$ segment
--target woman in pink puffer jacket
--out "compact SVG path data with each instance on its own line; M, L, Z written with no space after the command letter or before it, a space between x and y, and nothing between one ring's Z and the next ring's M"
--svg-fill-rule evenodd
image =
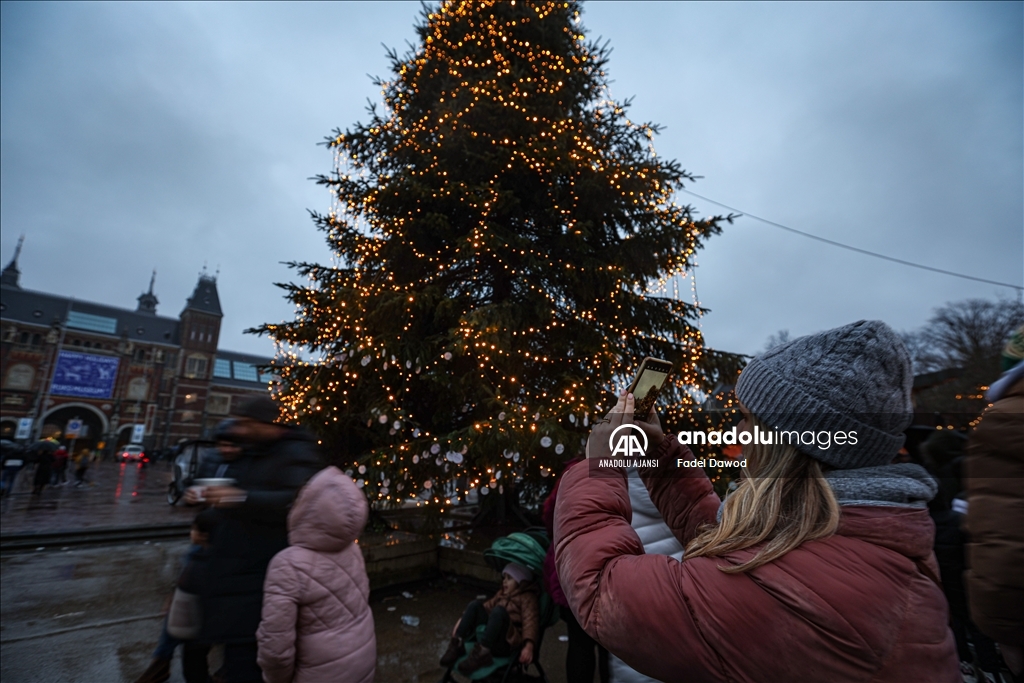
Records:
M313 477L300 492L288 517L290 546L276 555L270 563L265 580L262 620L257 633L259 648L258 660L266 683L311 683L325 681L349 681L353 683L369 683L375 677L376 649L373 617L368 604L369 584L362 555L355 541L368 519L368 502L349 477L335 467L328 467Z

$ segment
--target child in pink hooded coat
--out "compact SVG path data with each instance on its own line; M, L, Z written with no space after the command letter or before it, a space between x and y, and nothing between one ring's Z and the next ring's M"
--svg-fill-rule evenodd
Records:
M313 477L300 492L288 517L290 546L276 555L270 563L265 581L262 620L257 633L259 649L258 659L266 683L310 683L326 681L371 682L375 674L376 650L373 616L368 605L369 584L362 555L355 541L368 519L368 503L349 477L335 467L328 467Z

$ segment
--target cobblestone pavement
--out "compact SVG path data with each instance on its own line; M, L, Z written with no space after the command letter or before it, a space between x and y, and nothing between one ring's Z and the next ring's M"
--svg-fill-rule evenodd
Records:
M0 559L0 680L12 683L110 683L134 681L147 666L161 628L163 608L187 545L176 541L7 554ZM485 591L441 578L433 582L374 596L371 601L378 643L377 683L435 683L443 673L437 664L451 629L467 603ZM564 683L566 644L558 638L565 634L565 624L560 622L546 632L542 649L542 662L552 683ZM180 658L174 658L171 683L181 683ZM401 624L402 615L418 616L420 623L415 629Z
M32 467L26 467L19 475L13 494L4 497L0 506L0 523L4 534L33 532L78 530L90 528L190 522L197 510L180 504L172 507L166 503L167 487L171 480L171 464L166 462L147 464L102 462L93 464L87 472L85 486L75 486L73 473L69 471L69 482L62 486L47 486L40 495L31 495Z

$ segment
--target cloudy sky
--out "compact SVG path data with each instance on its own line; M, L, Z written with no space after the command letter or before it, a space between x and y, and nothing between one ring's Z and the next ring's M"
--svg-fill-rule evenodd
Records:
M305 212L329 207L329 195L308 179L331 170L332 155L316 143L333 130L366 119L365 102L381 98L367 75L388 75L384 45L399 47L412 40L420 3L83 4L3 2L0 65L0 259L10 260L19 234L27 235L20 263L23 287L132 308L156 267L160 314L177 316L203 267L219 272L224 348L270 355L271 342L241 333L244 328L290 317L291 310L272 282L293 279L283 260L331 261L329 252ZM632 116L665 125L657 151L705 178L690 189L708 198L807 232L891 256L1016 285L1024 284L1024 56L1022 3L688 4L597 2L583 6L588 35L610 40L612 96L633 99ZM701 323L709 345L726 350L755 353L781 328L797 336L864 318L881 318L900 330L915 329L942 303L972 297L1015 297L1014 290L917 270L836 249L742 217L699 253L695 292L711 312ZM702 200L680 194L704 214L725 211Z

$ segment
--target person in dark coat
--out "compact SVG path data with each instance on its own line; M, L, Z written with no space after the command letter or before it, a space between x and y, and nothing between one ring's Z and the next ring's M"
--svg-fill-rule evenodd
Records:
M939 482L939 493L928 505L929 513L936 526L934 550L939 567L943 590L950 607L951 625L961 663L959 668L966 679L974 678L980 681L995 680L1001 667L1001 660L994 642L980 631L969 617L967 596L963 578L966 568L966 545L968 538L963 526L967 504L961 475L967 437L963 434L952 431L936 431L919 447L926 467ZM974 657L969 643L974 643Z
M202 571L203 619L201 639L207 643L224 643L224 664L218 676L226 683L262 683L262 674L257 662L256 634L261 618L264 579L270 559L287 546L287 514L298 492L307 481L324 466L315 439L303 429L275 422L279 414L277 404L267 397L253 397L241 401L233 415L236 419L233 432L244 445L242 457L231 465L231 473L236 482L230 486L207 487L201 493L192 488L186 493L185 502L196 502L201 497L219 513Z
M558 607L560 616L566 624L568 636L568 644L566 658L566 680L570 683L592 683L595 669L598 669L600 683L609 683L609 661L608 652L583 630L573 614L560 584L555 564L555 545L551 542L545 557L543 569L543 578L545 589ZM554 539L554 514L558 491L562 478L559 477L544 504L542 513L544 525L549 537ZM581 456L567 462L565 470L586 460Z
M157 645L154 651L150 665L134 683L164 683L170 679L171 661L178 646L182 644L182 671L186 683L210 683L207 661L209 650L208 644L182 640L171 635L168 631L168 618L165 617ZM216 512L211 509L205 509L198 514L193 522L190 532L191 546L183 559L183 567L175 585L188 584L192 560L208 546L210 535L216 522ZM170 595L166 606L172 605Z
M1017 362L985 394L989 405L969 439L965 464L965 476L969 507L967 512L968 548L968 571L965 577L971 617L981 631L998 643L1005 663L1018 681L1024 672L1024 528L1020 521L1024 515L1024 437L1024 326L1021 326L1004 351L1004 360Z
M194 479L213 478L235 478L237 464L242 456L243 446L235 432L236 421L232 419L227 419L218 424L212 436L217 445L216 451L205 451L197 465Z
M28 456L24 448L6 439L2 441L2 472L0 472L0 496L12 493L16 483L18 474L25 465Z
M41 493L44 487L50 483L53 473L54 456L53 454L59 445L55 440L49 439L45 439L40 441L33 447L32 452L33 458L37 465L34 475L32 493L37 495Z

